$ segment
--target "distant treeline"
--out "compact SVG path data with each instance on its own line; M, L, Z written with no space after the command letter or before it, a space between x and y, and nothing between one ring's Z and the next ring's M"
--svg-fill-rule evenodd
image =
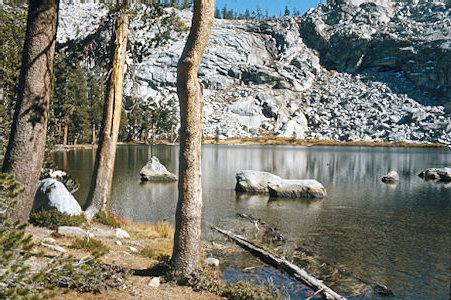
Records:
M252 10L246 9L244 13L242 12L233 11L233 9L228 9L226 4L222 9L216 8L215 13L215 18L222 19L227 19L250 20L256 20L267 19L285 16L300 16L300 11L295 7L290 10L286 5L284 11L280 11L278 16L274 15L271 16L267 8L263 12L259 5L256 6L256 10Z
M215 14L215 18L220 19L256 20L266 19L287 16L300 16L300 12L295 6L291 9L286 6L283 11L280 11L278 15L270 15L267 8L263 11L258 4L255 10L246 9L244 13L236 11L227 8L227 4L221 9L216 7ZM182 9L186 9L192 7L192 0L138 0L140 1L132 0L115 1L113 0L62 0L61 3L68 4L90 3L111 4L125 3L130 4L135 4L139 3L148 4L154 4L158 3L165 7L174 7ZM0 4L20 5L25 4L29 1L21 0L0 0Z

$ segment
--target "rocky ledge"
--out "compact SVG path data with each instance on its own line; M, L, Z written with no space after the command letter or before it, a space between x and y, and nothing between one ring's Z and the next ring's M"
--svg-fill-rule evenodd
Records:
M436 2L394 3L381 1L373 2L357 0L330 1L298 18L287 17L260 21L216 20L199 72L199 78L204 88L204 136L221 138L236 137L276 136L347 141L374 141L423 143L436 142L451 145L450 86L450 6ZM142 62L135 65L137 85L127 84L126 93L150 102L165 103L176 97L176 65L184 44L186 35L175 37L170 44L156 48ZM94 5L62 5L58 40L63 41L89 32L106 10ZM186 24L190 25L191 11L175 11ZM147 33L142 32L130 35L134 38Z

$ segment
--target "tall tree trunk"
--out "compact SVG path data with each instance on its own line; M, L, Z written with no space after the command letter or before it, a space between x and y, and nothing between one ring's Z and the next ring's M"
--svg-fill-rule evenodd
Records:
M194 0L192 26L185 47L177 67L177 89L180 105L181 128L179 166L179 181L178 185L179 195L176 213L176 227L172 263L176 272L181 278L185 278L199 268L199 251L201 230L202 200L201 173L201 147L202 125L202 90L197 78L200 62L204 51L208 43L214 19L214 0Z
M128 33L129 18L126 12L126 8L123 8L120 13L117 26L116 35L114 57L112 60L112 71L108 80L105 101L103 118L101 128L99 134L99 142L96 155L96 160L89 193L87 198L85 216L90 221L98 211L105 208L110 197L114 167L118 134L120 122L122 103L126 52Z
M92 125L92 145L95 145L96 141L96 127L94 123Z
M8 212L13 220L28 220L31 211L44 158L51 87L52 80L58 16L59 0L40 1L30 0L28 9L27 28L22 58L22 65L19 80L17 99L12 127L8 145L3 165L2 171L14 175L17 181L21 183L25 190L17 199L17 205Z
M63 145L66 146L68 142L68 126L67 121L64 126L63 133Z

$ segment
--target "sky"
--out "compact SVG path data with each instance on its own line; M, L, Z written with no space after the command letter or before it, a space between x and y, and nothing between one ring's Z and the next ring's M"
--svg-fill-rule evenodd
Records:
M300 12L302 16L309 8L316 7L321 3L319 2L324 3L325 0L220 0L216 0L216 8L222 9L226 5L229 10L232 9L238 12L244 12L247 8L251 12L256 10L256 6L259 5L264 15L264 13L266 8L268 8L269 14L271 16L279 16L279 14L284 12L285 6L289 6L288 7L291 12L295 6Z

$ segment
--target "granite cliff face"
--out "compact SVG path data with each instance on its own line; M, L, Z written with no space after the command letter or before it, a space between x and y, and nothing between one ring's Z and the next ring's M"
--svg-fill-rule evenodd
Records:
M330 3L311 10L300 18L284 18L254 22L231 20L216 20L209 45L202 61L199 78L204 87L204 136L215 137L279 135L277 136L343 140L433 142L451 143L451 117L444 107L449 99L449 81L450 9L440 4L434 3L400 6L390 6L364 2L357 6L350 3ZM141 63L135 66L138 85L133 87L130 81L126 92L147 101L165 102L176 95L176 64L184 45L184 36L163 47L157 48ZM62 6L58 40L66 40L97 26L95 21L105 12L94 5ZM190 23L191 13L187 11L176 11L186 24ZM429 13L430 19L420 12L426 8ZM399 30L402 26L406 27L404 34ZM138 38L143 32L132 35Z
M331 1L307 12L301 19L301 35L308 46L319 51L322 64L330 69L335 69L342 72L358 73L367 70L400 72L417 86L436 96L451 98L451 92L451 20L450 9L445 3L437 2L427 2L414 4L383 2L376 3L372 2L357 2L353 1Z

